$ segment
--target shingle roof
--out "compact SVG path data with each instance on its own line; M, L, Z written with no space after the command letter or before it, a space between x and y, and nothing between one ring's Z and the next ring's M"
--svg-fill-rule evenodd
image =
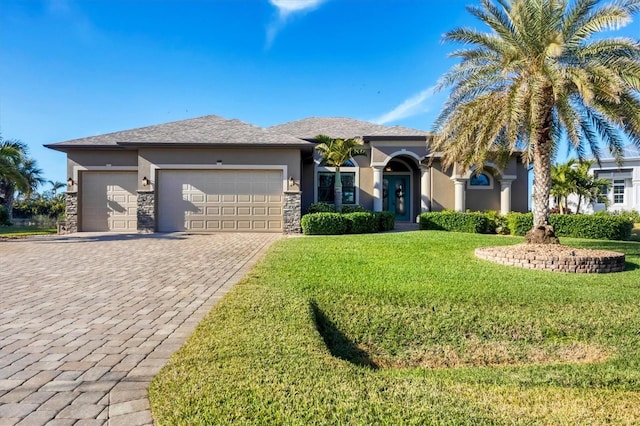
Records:
M364 121L347 118L331 117L311 117L270 127L269 129L282 133L305 139L312 139L321 134L334 138L347 138L371 136L429 136L430 132L399 126L386 126Z
M66 141L45 146L50 148L63 150L67 148L114 147L120 146L153 144L182 145L261 145L312 146L310 142L268 129L264 129L235 119L227 119L213 115L201 117L111 133Z

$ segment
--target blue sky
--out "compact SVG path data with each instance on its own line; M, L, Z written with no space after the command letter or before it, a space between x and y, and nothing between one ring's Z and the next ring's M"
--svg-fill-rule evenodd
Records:
M0 132L4 138L17 138L28 144L48 180L66 181L65 154L43 148L43 144L211 114L238 119L264 127L311 116L340 116L429 130L447 94L431 91L440 76L455 63L446 56L455 46L441 44L442 34L459 26L483 27L466 12L465 5L479 3L471 0L139 0L0 0ZM640 38L639 18L624 30L624 34Z

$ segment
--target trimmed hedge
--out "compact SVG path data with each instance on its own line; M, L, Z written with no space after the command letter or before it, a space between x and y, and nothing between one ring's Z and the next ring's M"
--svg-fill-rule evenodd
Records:
M317 203L313 203L308 207L307 212L309 214L325 212L330 213L335 213L336 211L334 206L335 205L324 202L315 202Z
M378 222L378 232L385 232L393 230L395 227L395 214L387 211L381 212L374 212Z
M422 213L419 217L419 229L424 230L440 230L475 233L489 233L491 229L491 224L486 214L477 212L466 213L449 211L431 212ZM495 225L493 227L495 233Z
M565 215L555 214L550 216L549 222L553 227L556 235L568 237L596 239L619 240L630 240L633 224L629 217L609 215L585 215L581 214L573 215Z
M353 234L374 233L378 232L378 219L373 213L369 212L354 212L352 213L343 213L343 217L348 221L347 233Z
M348 228L349 220L339 213L322 212L318 213L313 213L305 215L301 218L301 225L304 235L338 235L345 234Z
M533 225L533 213L525 213L511 212L507 214L507 225L509 229L511 235L520 236L524 236L528 231L532 229Z

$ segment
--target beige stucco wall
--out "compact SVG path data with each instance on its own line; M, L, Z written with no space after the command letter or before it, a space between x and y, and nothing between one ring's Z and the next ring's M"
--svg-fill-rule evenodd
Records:
M139 148L139 173L140 179L144 176L150 178L153 189L156 177L152 175L151 165L161 168L168 165L203 165L215 167L219 160L225 168L235 165L241 166L254 165L262 166L266 165L283 166L287 168L285 179L292 177L297 183L302 179L300 156L300 151L296 149L266 148L261 147L257 148L210 148L206 149L200 148Z
M498 179L494 175L493 180L493 187L490 189L469 187L468 182L466 184L466 209L473 211L483 211L487 210L500 211L500 199L501 185ZM484 173L489 173L486 169Z
M443 171L441 163L437 160L435 160L431 168L431 178L432 190L431 207L432 211L441 211L446 209L453 210L455 206L454 191L454 182L450 179L452 170L450 167L447 171Z
M373 141L371 144L371 164L385 163L391 155L395 154L398 156L397 152L414 153L418 158L422 158L428 154L425 142L415 141Z
M528 181L529 175L527 168L519 159L513 161L517 163L517 171L516 169L517 180L513 181L511 190L512 194L512 211L523 212L528 212L528 207L530 194L529 193L529 185Z
M77 172L78 167L90 168L93 167L107 168L105 167L136 167L138 163L137 151L133 150L119 151L95 150L81 150L67 153L67 177L74 177L74 168Z

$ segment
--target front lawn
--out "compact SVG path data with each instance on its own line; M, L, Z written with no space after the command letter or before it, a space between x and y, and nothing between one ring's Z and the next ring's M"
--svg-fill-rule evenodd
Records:
M0 237L11 238L15 238L38 235L48 235L57 233L57 228L47 228L28 226L0 226Z
M150 395L154 417L159 425L194 424L425 424L638 423L640 418L640 243L561 239L564 244L621 251L627 254L627 272L604 275L578 275L517 269L476 259L473 254L475 247L519 243L519 238L430 231L353 236L294 238L280 241L239 285L215 308L151 384Z

